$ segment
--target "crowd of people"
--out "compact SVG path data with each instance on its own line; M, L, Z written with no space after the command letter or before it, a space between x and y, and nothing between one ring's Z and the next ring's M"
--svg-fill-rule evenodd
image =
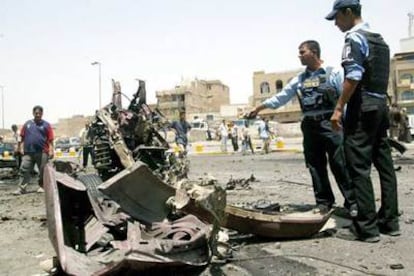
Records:
M261 149L260 153L266 154L270 152L270 143L271 139L275 137L275 131L269 127L269 120L267 119L264 120L259 117L257 119L257 124L250 125L249 120L241 120L242 125L238 126L234 121L229 121L223 120L217 130L217 135L218 139L221 143L221 152L228 152L227 148L228 140L230 140L234 152L238 152L240 150L243 155L247 154L249 150L253 155L255 152L255 148L252 142L252 131L257 132L258 136L262 142L261 145L256 145Z

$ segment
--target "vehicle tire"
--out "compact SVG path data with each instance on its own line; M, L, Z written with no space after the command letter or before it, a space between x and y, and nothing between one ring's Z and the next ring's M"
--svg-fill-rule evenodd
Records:
M104 197L104 195L99 191L97 187L104 182L102 180L99 175L93 174L80 174L82 175L78 175L77 179L85 185L87 189L87 193L91 196L96 199Z

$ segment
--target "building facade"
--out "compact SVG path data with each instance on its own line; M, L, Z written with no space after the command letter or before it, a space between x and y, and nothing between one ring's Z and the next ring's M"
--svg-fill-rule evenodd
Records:
M393 102L397 103L401 107L406 109L408 114L414 114L414 51L410 52L399 53L395 54L391 62L392 69L391 72L392 76L391 81L393 93Z
M298 69L294 70L281 72L267 73L264 71L258 71L253 73L253 96L251 100L252 106L258 106L265 100L280 92L283 88L290 80L301 72L303 72L303 69ZM295 122L300 120L301 116L301 109L297 97L294 97L292 100L282 107L275 110L271 109L265 109L260 114L265 117L280 122Z
M173 89L171 89L160 91L156 91L157 105L158 108L168 119L173 120L178 119L180 110L186 112L187 121L203 115L207 118L202 118L200 119L214 120L215 115L220 113L220 106L230 104L230 98L229 87L218 80L201 80L195 79L188 81L184 81Z
M57 123L53 124L54 130L56 138L61 137L72 137L79 136L81 129L85 127L85 123L92 120L94 116L75 115L69 118L60 118Z
M408 14L409 20L408 37L400 40L400 52L395 54L391 60L390 77L390 82L391 86L390 89L393 103L397 103L402 108L406 108L408 115L414 115L414 14L410 13Z

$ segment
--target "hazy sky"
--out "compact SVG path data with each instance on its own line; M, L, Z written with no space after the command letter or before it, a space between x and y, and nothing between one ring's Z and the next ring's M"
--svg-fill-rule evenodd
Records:
M111 78L120 81L123 92L130 96L137 90L136 78L144 79L147 84L149 103L156 103L155 90L171 89L180 82L182 78L219 79L230 87L231 103L245 103L252 92L252 76L254 71L273 72L300 68L296 47L302 40L315 39L321 43L322 57L327 64L339 65L343 39L343 35L331 21L323 19L331 9L334 0L258 0L254 1L240 0L116 0L60 0L0 0L0 85L4 85L5 127L9 128L12 123L21 124L32 117L31 108L38 103L45 107L44 118L53 123L62 118L78 114L91 115L99 106L98 67L90 65L94 60L102 63L102 103L109 103L112 91ZM362 2L364 20L370 23L372 28L381 32L388 43L393 54L399 51L399 40L408 36L408 12L414 11L414 0L372 0Z

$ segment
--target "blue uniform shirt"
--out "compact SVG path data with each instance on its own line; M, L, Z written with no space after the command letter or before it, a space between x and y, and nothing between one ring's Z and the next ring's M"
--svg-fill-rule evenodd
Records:
M267 108L271 108L276 109L284 105L292 99L296 95L297 91L301 89L303 83L306 79L313 78L326 73L326 68L320 68L313 72L307 70L299 74L290 81L283 89L283 90L272 97L264 101L263 103ZM336 88L338 94L342 92L343 75L341 70L333 69L331 73L327 78L327 82L331 85ZM319 111L309 111L303 114L305 116L317 115L322 114L327 112L323 110L323 111L317 110Z
M345 78L352 80L358 81L362 80L363 73L365 72L363 65L364 60L369 56L369 48L367 40L363 35L356 31L361 30L369 31L370 29L368 23L363 22L356 25L347 32L345 36L345 43L342 54L342 65L344 69Z

